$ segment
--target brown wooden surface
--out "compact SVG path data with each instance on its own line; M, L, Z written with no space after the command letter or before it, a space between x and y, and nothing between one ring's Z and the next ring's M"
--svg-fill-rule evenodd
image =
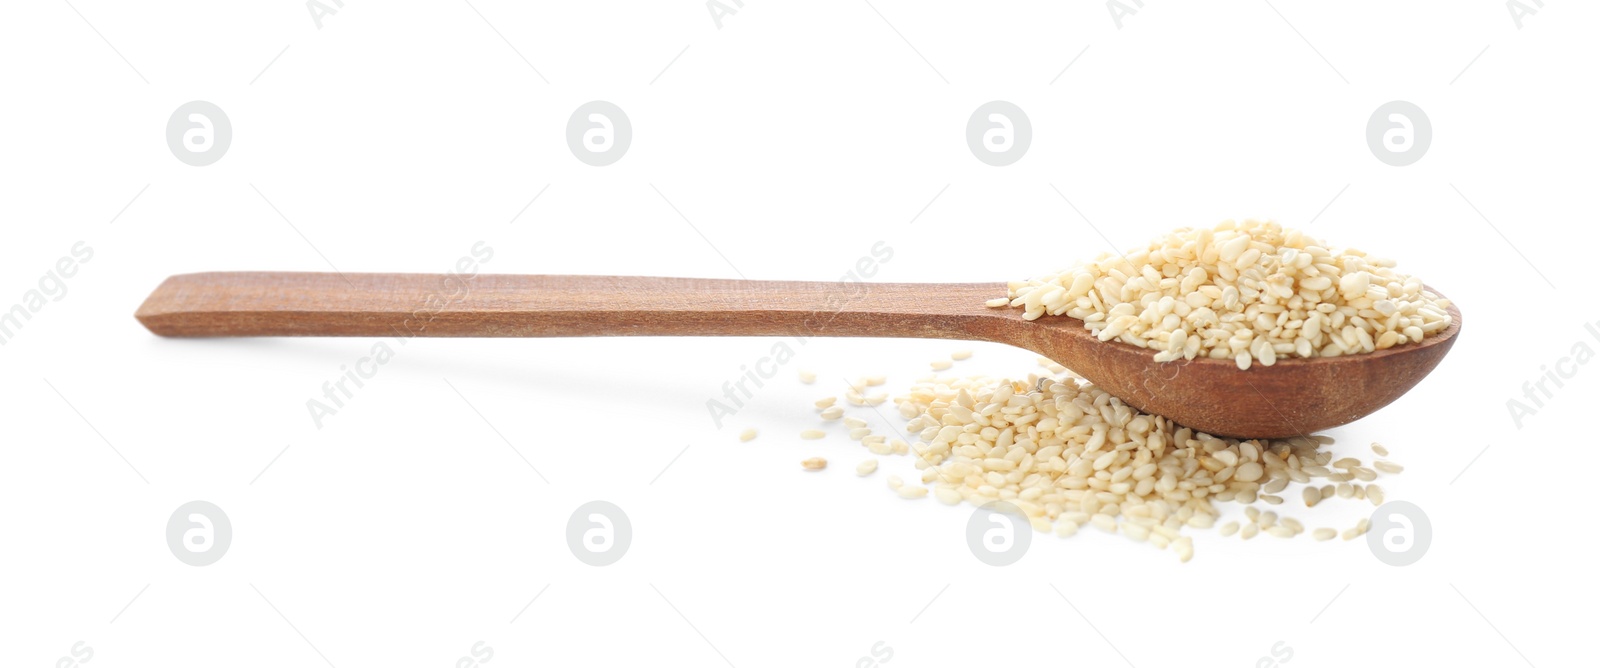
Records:
M1152 351L1117 342L1099 342L1077 319L1051 316L1024 322L1020 309L984 307L985 300L1006 295L1004 283L958 284L832 283L628 277L481 275L468 280L441 275L233 272L178 275L165 280L135 314L152 333L167 337L302 336L566 337L573 336L839 336L932 338L993 341L1022 347L1055 360L1131 405L1211 434L1258 438L1300 435L1354 421L1392 402L1432 370L1454 342L1462 320L1452 305L1453 324L1436 337L1374 353L1334 358L1281 359L1273 366L1239 371L1232 360L1199 359L1187 362L1155 363Z

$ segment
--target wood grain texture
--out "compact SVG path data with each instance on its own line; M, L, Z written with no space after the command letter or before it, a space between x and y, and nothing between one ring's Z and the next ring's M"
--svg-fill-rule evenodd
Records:
M1023 321L1020 309L984 307L985 300L1006 294L1005 283L953 284L834 283L633 277L482 275L469 279L447 275L230 272L172 276L154 291L135 315L152 333L169 337L280 336L568 337L581 336L787 336L898 337L993 341L1025 348L1055 360L1131 405L1210 434L1255 438L1275 438L1305 434L1354 421L1392 402L1430 372L1453 344L1461 325L1461 313L1452 305L1453 322L1447 330L1422 342L1357 356L1280 360L1273 366L1238 370L1231 359L1154 363L1152 351L1122 343L1097 341L1079 320L1060 316Z

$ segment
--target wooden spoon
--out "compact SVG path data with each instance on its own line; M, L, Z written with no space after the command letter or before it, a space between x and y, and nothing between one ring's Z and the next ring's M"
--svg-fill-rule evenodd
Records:
M1247 438L1285 438L1352 422L1392 402L1430 372L1451 347L1462 323L1459 310L1452 305L1450 327L1422 341L1368 354L1310 359L1291 358L1241 371L1230 358L1156 363L1152 351L1119 342L1100 342L1075 318L1049 316L1026 322L1019 308L986 308L984 301L1007 293L1004 283L950 284L838 283L587 276L364 274L233 272L178 275L165 280L135 314L152 333L167 337L292 336L568 337L573 336L781 336L904 337L993 341L1020 347L1053 359L1132 406L1210 434Z

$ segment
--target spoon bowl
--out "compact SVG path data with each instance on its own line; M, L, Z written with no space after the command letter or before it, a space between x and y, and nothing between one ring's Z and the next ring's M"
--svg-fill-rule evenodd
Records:
M1101 342L1077 319L1051 315L1027 322L1018 308L986 308L984 301L1007 293L1005 283L943 284L792 282L638 277L229 272L176 275L159 285L135 315L154 334L169 337L265 336L460 337L680 336L822 336L928 338L1000 342L1029 350L1058 362L1131 406L1212 435L1246 438L1284 438L1346 424L1381 409L1417 384L1447 353L1460 329L1461 312L1452 304L1450 327L1424 340L1366 354L1321 358L1289 358L1239 371L1232 359L1200 359L1162 363L1152 360L1155 351L1116 341Z
M1423 340L1369 353L1334 357L1280 358L1270 367L1254 362L1248 370L1240 370L1233 359L1204 358L1159 363L1152 359L1156 351L1116 341L1100 342L1080 319L1046 316L1026 324L1042 325L1038 344L1021 346L1050 357L1119 399L1145 412L1168 417L1179 424L1214 435L1241 438L1288 438L1347 424L1379 410L1405 394L1435 368L1453 344L1461 322L1460 311L1453 304L1447 309L1452 317L1449 327Z

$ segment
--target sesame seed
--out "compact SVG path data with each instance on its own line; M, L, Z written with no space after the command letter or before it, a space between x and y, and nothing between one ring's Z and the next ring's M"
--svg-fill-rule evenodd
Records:
M1445 330L1451 322L1447 301L1423 289L1423 281L1394 271L1394 263L1351 249L1339 249L1271 221L1227 221L1209 228L1182 228L1131 252L1104 256L1055 274L1007 284L1007 297L986 300L988 308L1019 307L1026 321L1049 315L1076 318L1102 341L1116 340L1149 349L1159 362L1200 357L1232 358L1240 370L1249 370L1255 361L1268 368L1285 356L1310 357L1368 353L1416 341Z
M944 506L1005 501L1020 510L1034 530L1067 537L1086 525L1192 558L1192 531L1211 529L1246 541L1262 533L1285 538L1308 532L1301 521L1248 505L1257 501L1281 508L1289 486L1309 508L1332 496L1356 496L1358 487L1350 482L1375 471L1348 457L1335 461L1330 437L1312 435L1279 440L1237 440L1206 435L1134 409L1081 379L1030 375L1017 379L925 377L894 398L896 412L905 422L905 439L872 433L864 419L841 417L851 436L875 456L910 455L918 477L885 476L888 488L904 498L936 497ZM1226 503L1240 504L1248 521L1219 522ZM1382 499L1382 491L1366 486L1361 493ZM857 468L877 467L876 459Z
M928 496L928 488L920 486L904 486L895 491L901 498L910 499L919 499Z

